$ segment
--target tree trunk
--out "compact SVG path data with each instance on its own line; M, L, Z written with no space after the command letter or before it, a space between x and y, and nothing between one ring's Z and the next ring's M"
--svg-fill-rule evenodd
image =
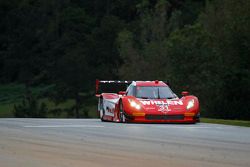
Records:
M79 114L80 104L80 98L78 94L79 93L76 93L75 100L75 112L76 116L75 114L76 118L80 118L80 112Z

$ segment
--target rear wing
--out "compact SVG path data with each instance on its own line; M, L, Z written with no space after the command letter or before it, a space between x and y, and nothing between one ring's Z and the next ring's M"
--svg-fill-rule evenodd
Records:
M119 93L119 91L126 91L127 87L133 82L131 81L126 81L110 80L106 81L102 80L96 80L96 96L100 96L100 94L105 93Z

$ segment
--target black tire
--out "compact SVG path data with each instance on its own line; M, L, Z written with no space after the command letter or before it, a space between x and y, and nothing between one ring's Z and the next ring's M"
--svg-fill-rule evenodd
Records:
M100 98L100 102L99 106L100 108L99 109L99 113L101 121L105 122L103 121L105 121L104 118L105 112L104 111L103 102L103 98Z
M200 113L198 113L195 118L196 119L196 123L200 123Z
M124 113L122 101L121 101L119 105L119 119L121 123L125 123L126 122L126 118Z

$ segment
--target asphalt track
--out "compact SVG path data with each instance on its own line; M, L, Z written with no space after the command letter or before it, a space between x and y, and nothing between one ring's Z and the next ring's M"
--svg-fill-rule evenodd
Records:
M107 167L169 167L236 167L250 167L250 128L201 123L193 125L179 124L130 124L110 123L102 122L97 119L0 119L0 167Z

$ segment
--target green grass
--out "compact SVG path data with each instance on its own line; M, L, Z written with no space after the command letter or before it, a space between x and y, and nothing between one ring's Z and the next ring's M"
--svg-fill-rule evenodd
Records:
M13 113L14 109L14 105L17 105L21 103L23 98L26 91L25 85L21 84L13 84L15 83L11 84L0 85L0 118L9 118L14 117ZM56 104L48 98L41 98L43 99L39 99L39 104L44 103L45 103L47 107L50 111L56 109L62 109L60 110L68 109L73 107L75 103L74 99L69 99L61 103L57 104ZM31 90L32 94L36 96L42 94L53 87L53 85L44 85L46 86L32 87ZM84 107L85 111L87 111L90 118L96 118L97 116L96 108L96 104L91 104L88 106ZM51 113L50 113L46 116L50 118L54 117L63 118L67 118L68 116L66 111L62 111L64 112L60 112L60 114L55 116ZM80 111L81 116L83 113L83 109L81 109Z
M205 118L201 118L201 122L204 123L208 123L219 124L230 125L239 126L250 127L250 121L235 120L231 120L217 119Z
M7 104L14 103L18 101L22 98L22 96L25 92L25 86L20 84L10 84L8 85L0 85L0 104Z
M44 103L45 103L47 107L49 110L58 109L62 109L62 110L67 108L71 108L75 103L73 99L69 99L64 102L57 104L47 98L44 98L39 100L39 104ZM66 112L61 112L60 115L56 116L58 118L66 118L67 116ZM46 115L49 117L47 118L52 118L56 117L54 115L50 113L51 114Z
M0 87L0 118L14 117L13 113L14 107L14 105L20 104L25 94L26 90L25 85L23 84L18 84L13 83L9 84L1 84ZM52 87L54 86L52 85L48 85L44 86L34 87L30 89L32 93L32 94L36 96L41 94ZM47 99L43 99L39 101L41 102L45 102L49 109L54 108L56 105L51 102ZM68 101L64 103L66 104L60 105L57 106L62 107L67 106L69 102Z
M87 108L89 116L89 118L98 118L99 117L98 114L97 109L97 105L91 105L93 106L88 106Z
M44 99L40 99L39 103L42 104L40 103L45 103L48 108L50 109L63 108L61 109L65 108L69 108L72 107L75 103L73 99L66 100L65 102L57 104L57 105L52 101L47 98L42 98Z
M4 85L0 85L0 117L14 117L13 113L12 112L14 108L14 104L18 103L20 102L22 97L25 92L25 86L21 84L8 84Z
M0 118L10 118L14 117L13 113L12 113L14 105L15 104L0 104Z

